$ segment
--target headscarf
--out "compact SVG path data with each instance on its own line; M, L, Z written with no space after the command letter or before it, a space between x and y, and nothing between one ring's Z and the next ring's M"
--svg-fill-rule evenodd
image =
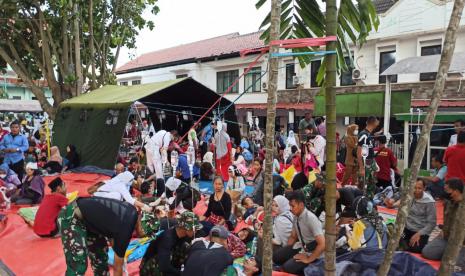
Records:
M226 131L227 131L227 125L223 122L223 126L219 132L215 135L216 145L216 155L217 159L220 159L226 155L227 155L228 151L228 143L230 142L230 138Z
M282 214L286 212L290 211L290 209L289 200L285 197L281 195L276 195L273 200L275 201L278 206L279 212L279 214Z
M360 196L356 198L355 197L352 207L355 211L356 216L358 219L362 219L368 221L376 230L378 234L382 236L384 232L383 219L378 213L372 202L366 196Z
M114 183L123 183L127 186L131 186L132 182L134 179L134 175L130 172L129 171L125 171L125 172L119 174L113 178L106 181L105 180L105 185L109 184L110 185Z
M181 180L174 177L170 177L166 182L165 187L169 189L171 191L176 191L178 189L182 182Z
M8 176L16 174L16 173L9 168L8 164L3 163L5 164L0 165L0 170L5 172L6 173L6 177L8 177Z
M294 132L291 130L290 132L289 130L288 140L287 138L287 143L288 147L297 146L297 141L296 141Z
M60 163L61 165L63 160L62 158L58 147L56 146L54 146L50 148L51 154L49 161L54 161Z
M213 153L211 152L206 152L203 158L203 163L210 163L213 167Z

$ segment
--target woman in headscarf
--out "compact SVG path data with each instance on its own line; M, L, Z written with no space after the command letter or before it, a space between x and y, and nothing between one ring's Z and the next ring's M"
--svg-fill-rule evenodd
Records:
M9 196L13 195L21 184L21 182L19 179L17 174L12 170L11 170L7 164L4 164L0 165L0 184L1 184L6 187L7 191L6 195Z
M43 198L44 194L44 188L45 184L42 178L38 169L37 163L28 163L26 166L26 176L24 177L22 186L18 193L11 198L11 201L17 204L37 204L41 202Z
M346 146L345 164L345 168L344 173L342 180L342 186L343 186L349 183L350 178L352 185L358 185L358 179L357 174L358 170L357 161L357 147L358 141L357 137L358 133L358 125L352 124L347 127L347 133L344 139L344 142Z
M63 157L62 159L58 146L54 146L50 148L50 153L51 153L50 157L48 161L44 166L44 168L48 173L52 174L61 172L63 168Z
M289 237L292 231L292 227L293 217L292 213L290 211L290 207L288 199L281 195L278 195L274 197L272 205L272 212L274 216L273 227L273 244L275 249L286 246L288 242Z
M206 152L203 158L202 163L200 167L200 180L207 181L212 181L215 175L215 170L213 166L213 153L211 152Z
M78 154L75 146L70 144L70 145L67 146L67 152L66 156L64 160L64 164L65 166L63 170L64 171L69 170L67 169L72 169L76 168L80 166L80 158Z
M93 195L99 197L111 198L116 200L125 201L132 205L136 206L146 212L151 212L152 208L142 202L137 200L133 198L129 191L134 181L134 176L131 172L128 171L121 173L109 180L105 181L103 185L99 187ZM143 182L143 178L139 177L137 181L141 183Z
M216 170L217 174L221 175L224 181L229 181L228 168L232 165L231 156L232 149L231 140L227 132L227 126L224 122L223 125L215 136L216 146Z
M290 130L288 135L287 142L287 147L291 148L293 146L298 146L298 145L294 132L291 130Z

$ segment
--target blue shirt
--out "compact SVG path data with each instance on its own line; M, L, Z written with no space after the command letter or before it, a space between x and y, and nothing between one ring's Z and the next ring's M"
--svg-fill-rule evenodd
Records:
M187 161L187 155L185 154L181 154L180 156L179 154L178 165L177 170L181 172L183 180L184 179L190 179L190 172L189 167ZM197 176L200 174L200 170L198 166L194 165L193 168L193 177Z
M208 124L203 130L205 133L205 135L203 139L204 142L208 143L212 137L213 133L212 129L211 124Z
M24 135L19 134L13 137L10 132L10 134L8 134L1 140L0 145L0 150L11 149L18 149L20 150L12 153L5 153L4 163L8 164L12 164L17 163L25 158L23 153L27 151L29 146L27 139Z

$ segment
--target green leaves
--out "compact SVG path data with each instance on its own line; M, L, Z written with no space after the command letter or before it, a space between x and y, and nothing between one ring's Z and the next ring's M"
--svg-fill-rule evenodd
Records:
M379 23L379 19L377 15L376 10L371 0L357 0L355 5L353 0L341 0L338 13L337 50L337 69L339 72L348 70L348 66L345 62L344 57L349 57L353 64L350 44L360 47L366 40L370 32L377 30ZM326 28L325 15L317 0L286 0L282 2L281 23L281 38L285 39L298 38L321 37L325 36ZM261 37L267 44L269 41L269 36L270 14L268 14L263 21L260 27L264 31ZM317 78L321 84L324 84L324 77L325 63L323 58L319 73ZM314 57L310 56L298 56L299 62L302 66L309 64ZM256 4L257 9L261 7L269 1L265 0L258 0ZM293 49L293 52L313 51L319 49L313 48L311 49Z

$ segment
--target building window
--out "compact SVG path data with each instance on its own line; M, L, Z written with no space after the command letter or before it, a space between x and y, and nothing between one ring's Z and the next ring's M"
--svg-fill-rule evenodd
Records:
M311 70L310 83L311 87L319 87L322 85L318 84L317 77L319 70L321 66L321 60L315 60L317 61L312 61L310 67L311 65Z
M244 77L244 91L247 92L260 92L261 90L261 67L253 67Z
M440 46L442 45L435 45L433 46L426 46L421 48L421 56L425 56L441 54L442 47ZM428 81L435 80L436 78L437 73L420 73L420 81Z
M176 75L176 79L179 79L188 77L188 74L178 74L180 75Z
M231 71L227 71L217 72L217 92L221 94L225 92L233 83L238 77L239 73L238 75L239 70L229 70ZM234 93L238 93L238 83L236 83L230 92Z
M122 81L121 83L120 81L120 86L128 86L128 82L126 81Z
M286 89L292 89L296 88L296 84L295 86L293 82L293 77L296 76L295 71L295 64L293 63L291 64L287 64L286 67Z
M341 72L340 81L340 85L343 86L355 85L355 83L353 79L352 78L352 73L354 68L352 63L351 62L349 57L345 57L344 59L346 64L348 68L347 71L343 72Z
M12 96L12 99L16 100L20 100L23 98L20 96Z
M132 83L132 85L140 85L141 84L141 80L133 80Z
M379 70L379 83L386 83L386 76L382 76L381 74L392 65L396 62L396 51L390 51L386 52L380 52L380 56L379 63L380 63ZM393 75L389 77L392 83L397 83L397 75Z

